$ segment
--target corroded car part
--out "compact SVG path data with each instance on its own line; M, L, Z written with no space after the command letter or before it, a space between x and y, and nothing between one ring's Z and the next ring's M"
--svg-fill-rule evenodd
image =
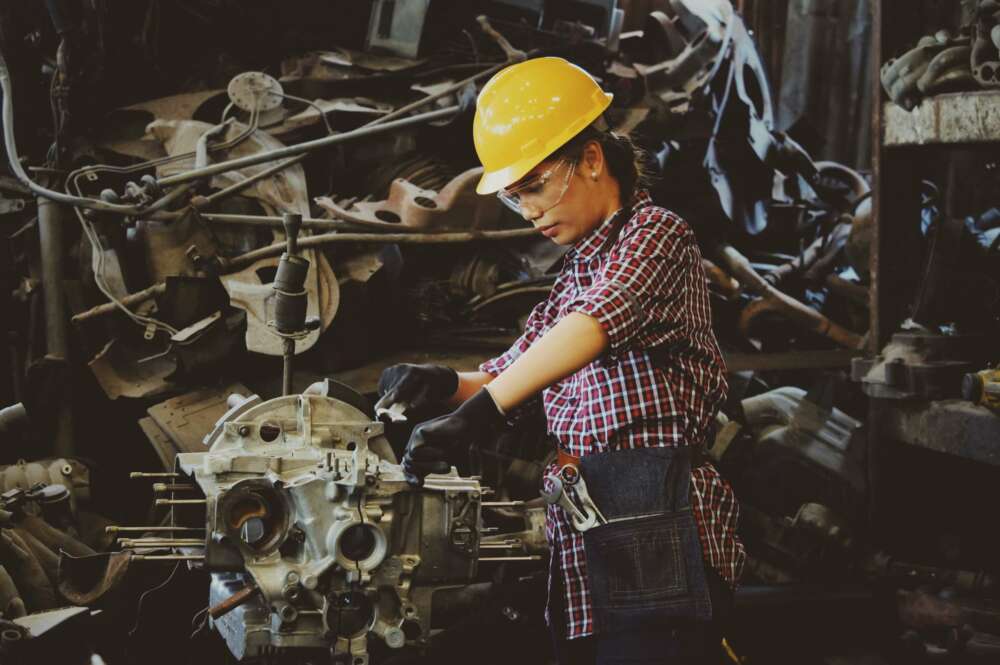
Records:
M90 471L88 467L74 459L59 458L25 462L0 467L0 494L13 489L26 490L40 483L47 485L61 485L70 491L71 498L74 504L79 501L87 501L90 497Z
M647 42L648 57L659 58L647 64L635 63L634 68L645 81L647 94L658 104L674 113L685 113L691 110L692 100L718 70L731 39L731 27L733 20L733 8L728 0L713 0L709 2L692 2L688 0L671 0L665 10L651 12L644 27L644 38Z
M1000 3L996 0L979 0L976 10L976 17L971 26L971 71L977 82L984 87L1000 87Z
M231 299L231 304L247 311L246 345L249 351L269 355L282 355L282 340L271 333L266 324L273 316L273 290L270 277L278 264L278 258L267 258L256 262L243 270L225 275L221 280ZM304 250L303 255L310 263L304 287L308 294L307 317L320 319L321 327L310 332L296 343L299 352L310 349L335 316L339 302L339 285L324 255L316 250ZM258 200L269 214L277 212L297 212L308 215L308 201L304 169L300 164L295 164L272 176L256 182L240 194ZM170 155L191 152L208 125L198 122L157 122L151 124L148 131L160 140ZM236 158L281 148L282 144L266 133L258 132L228 152L225 158ZM265 164L216 175L212 179L213 186L223 189L270 167ZM163 177L188 170L191 164L182 161L175 164L162 165L158 170L158 176ZM228 128L226 141L238 136L245 128L235 125ZM283 240L284 233L274 228L273 235L275 241ZM171 237L169 231L150 237L162 240ZM165 252L162 243L156 247L158 252ZM212 247L206 246L204 250L211 253ZM152 229L157 223L150 222Z
M475 187L482 173L482 167L476 167L453 178L440 192L422 189L403 179L397 178L390 187L389 196L385 201L355 203L352 210L345 209L328 197L319 197L314 201L335 218L349 221L398 223L403 226L425 230L459 229L464 230L488 230L498 228L503 217L503 208L495 197L486 197L475 194Z
M860 382L865 393L871 397L896 400L957 398L961 393L961 385L965 374L981 367L985 358L990 357L989 344L982 335L943 335L924 332L900 332L893 335L889 343L874 358L857 358L852 361L852 379Z
M922 37L914 48L897 58L891 59L882 66L880 76L883 87L891 100L908 111L914 108L922 98L943 92L976 88L976 83L972 76L969 62L971 50L968 37L952 37L947 31L943 31Z
M367 663L368 639L378 638L394 649L428 637L431 626L431 597L438 588L470 583L476 575L480 542L480 487L477 480L453 475L429 476L422 490L409 488L383 433L383 426L347 403L313 392L260 402L259 398L239 399L205 439L210 451L177 455L177 470L191 477L205 494L207 535L203 546L180 551L204 551L204 566L213 574L210 601L216 605L252 586L260 590L213 622L235 656L241 658L267 648L333 648L335 653L350 654L353 663Z
M726 245L720 248L717 255L718 263L742 285L744 289L758 297L743 309L740 316L740 329L746 335L757 318L766 313L773 313L786 318L790 322L806 330L810 330L827 338L848 349L860 349L863 342L863 337L839 325L820 313L773 286L756 271L748 259L732 246Z

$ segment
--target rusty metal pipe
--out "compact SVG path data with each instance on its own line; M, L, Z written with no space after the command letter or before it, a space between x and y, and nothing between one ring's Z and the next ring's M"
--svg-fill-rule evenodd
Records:
M42 197L37 199L38 211L38 227L45 312L47 353L50 357L66 360L68 356L68 333L66 327L66 302L63 290L63 231L62 206Z
M202 527L189 527L167 526L109 526L104 530L108 534L115 534L121 532L165 532L188 531L197 531L202 532L206 530Z
M863 337L843 327L773 286L754 269L747 258L730 245L723 245L718 252L719 264L737 279L745 289L758 296L759 300L751 303L745 308L740 318L740 329L745 335L757 317L766 312L774 312L780 314L803 329L810 330L827 338L844 347L854 349L861 348Z
M259 182L303 161L307 155L299 155L263 170L206 197L196 197L191 204L198 210L218 201L223 200L240 192Z
M243 588L216 605L208 609L208 613L213 620L217 620L250 600L259 590L258 586L254 585Z
M127 308L143 302L166 292L166 283L158 283L147 288L129 295L119 300L120 303ZM97 306L73 316L71 320L75 325L119 310L118 304L112 302L108 302Z
M193 491L197 489L196 485L179 483L154 483L152 488L154 493L180 492Z
M833 292L846 298L859 305L865 306L869 305L870 294L867 287L846 280L836 275L831 274L826 277L826 285Z
M383 230L395 233L408 232L416 234L424 233L423 229L410 228L393 223L359 219L337 219L302 217L302 228L313 230L323 230L332 231L340 229L347 231L356 231L363 229ZM197 212L199 219L208 222L274 228L283 228L283 218L278 216L220 213L209 213ZM182 211L158 213L149 217L155 221L172 222L190 213L190 211Z
M240 158L233 159L159 179L158 186L165 187L201 179L223 173L303 154L353 140L361 139L427 122L451 117L460 112L461 108L457 105L375 125L365 126L345 133L328 136L298 144Z
M63 264L63 224L63 206L40 195L37 200L38 210L38 225L46 331L46 348L48 357L64 361L69 360L68 322L66 299L63 290L64 275ZM58 457L73 455L73 428L71 402L68 394L64 394L55 407L55 429L53 445L53 454Z
M502 231L479 231L465 232L384 234L370 233L331 233L311 236L299 239L299 247L303 249L337 243L352 243L423 244L444 244L480 241L505 240L540 235L539 231L533 228ZM220 267L224 273L232 272L243 268L261 259L280 255L285 249L285 242L279 242L230 259L219 259Z
M490 76L510 64L508 60L469 77L429 95L364 124L361 128L381 125L403 116L409 112L425 106L432 102L462 89L469 84ZM193 201L193 205L199 209L240 192L254 184L301 162L305 159L306 155L302 154L284 161L210 195Z

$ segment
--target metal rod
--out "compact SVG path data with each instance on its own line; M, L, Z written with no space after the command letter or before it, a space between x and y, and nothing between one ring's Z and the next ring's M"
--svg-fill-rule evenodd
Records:
M292 392L292 382L293 374L292 367L295 351L295 340L290 338L283 338L283 362L282 385L282 396L289 396Z
M441 98L454 93L477 81L491 76L501 69L512 63L508 60L497 64L483 71L459 81L449 86L406 105L363 125L362 128L371 127L382 125L401 117L412 111L425 106ZM206 197L199 198L192 202L195 207L200 209L220 200L235 194L304 160L306 155L302 154L263 170ZM532 54L539 53L536 49Z
M199 209L238 193L262 180L270 177L304 160L307 155L303 154L279 163L248 177L206 197L197 197L191 203Z
M498 508L503 507L517 507L524 506L527 502L518 500L519 501L506 501L486 502L482 502L481 505L483 507L494 507Z
M117 541L122 548L137 548L142 547L146 548L157 547L205 547L205 541L196 539L179 539L175 540L159 539L139 539L119 538Z
M133 554L130 558L131 560L146 561L203 561L206 557L203 555L145 555Z
M192 491L199 489L195 486L190 484L174 483L153 483L153 493L177 492Z
M479 557L477 561L484 562L493 562L516 561L538 561L542 560L542 557L538 555L532 555L528 556L521 556L499 557Z
M155 526L109 526L104 529L107 534L114 534L120 532L149 532L198 531L202 532L206 530L202 527Z
M492 75L510 63L507 61L496 65L474 75L468 77L434 93L413 102L363 125L362 127L372 127L385 124L410 112L448 95L460 90L469 84ZM206 197L200 198L192 202L196 208L203 208L217 201L235 194L304 160L307 155L303 154L292 158L263 170Z
M180 477L180 473L160 472L130 472L130 479L151 478L175 478Z
M421 229L405 227L395 223L364 220L349 220L303 217L301 226L306 229L332 231L336 230L355 231L362 229L369 229L397 233L401 232L424 233ZM199 213L200 218L213 224L218 223L257 226L262 226L270 228L283 228L283 217L276 216L222 213Z
M46 351L48 357L67 362L69 354L67 303L64 291L64 245L63 228L65 223L63 206L40 195L37 200L39 247L42 273L41 277L46 327ZM52 451L55 457L68 457L74 455L72 397L68 383L63 388L64 392L55 406L54 412L55 427Z
M488 542L480 543L480 549L508 549L521 546L521 541L514 540L516 541L498 542Z
M122 306L128 307L145 301L157 295L160 295L166 292L166 283L158 283L147 288L124 297L119 300ZM116 311L118 311L118 305L112 302L108 302L97 306L73 316L71 320L74 324L78 324L93 318Z
M155 506L172 505L207 505L207 499L155 499Z
M298 155L353 140L360 139L423 123L454 116L462 109L456 105L376 125L366 126L349 132L321 138L267 152L226 161L159 179L157 181L160 188L204 178L222 173Z
M38 227L40 251L42 264L42 282L45 308L47 355L62 360L67 359L69 345L65 319L66 305L63 290L63 236L62 229L65 223L62 217L62 209L61 205L40 196L37 201L38 207Z
M231 596L212 607L207 611L214 621L242 605L252 598L259 590L258 586L254 585L243 588L236 592Z
M398 244L437 244L460 243L475 241L507 240L515 238L537 236L541 233L535 228L520 229L488 232L484 231L430 233L398 233L394 234L368 233L328 233L301 238L298 242L300 249L322 246L326 244L356 242ZM285 250L285 242L279 242L274 244L252 251L230 259L217 258L222 272L232 272L252 264L261 259L280 255Z

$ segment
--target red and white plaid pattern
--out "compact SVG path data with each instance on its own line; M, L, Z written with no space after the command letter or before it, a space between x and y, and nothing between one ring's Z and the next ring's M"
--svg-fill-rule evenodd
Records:
M724 364L713 333L706 280L694 234L682 219L665 209L653 206L647 192L639 191L629 217L616 238L611 237L619 225L612 217L569 250L550 296L530 313L525 332L506 353L481 365L480 370L497 376L568 312L581 312L597 319L608 334L611 346L605 355L542 392L549 431L563 449L577 457L608 450L655 446L703 445L709 423L724 400L728 388ZM739 509L731 488L710 463L692 470L691 503L706 561L734 587L739 579L746 553L735 532ZM567 623L566 636L570 639L591 635L593 627L582 536L574 530L561 508L551 506L545 528L552 551L550 574L562 573Z

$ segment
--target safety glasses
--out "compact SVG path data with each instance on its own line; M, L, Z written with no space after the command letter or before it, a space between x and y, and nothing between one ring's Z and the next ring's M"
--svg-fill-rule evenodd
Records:
M554 163L550 168L521 181L510 187L498 191L497 196L507 207L523 217L529 216L536 217L540 216L561 202L567 191L577 162L563 158Z

